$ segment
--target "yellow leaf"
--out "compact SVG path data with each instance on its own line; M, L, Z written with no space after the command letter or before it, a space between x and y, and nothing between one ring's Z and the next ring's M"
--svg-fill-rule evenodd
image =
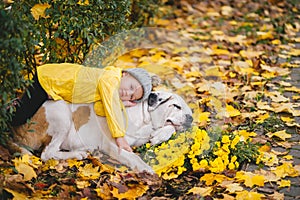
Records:
M227 114L231 117L239 116L240 115L240 111L234 108L233 106L226 104L226 110Z
M275 173L265 170L261 169L257 171L254 172L257 174L261 175L265 177L265 181L268 182L275 182L281 179L281 178L276 176Z
M224 49L213 49L212 52L213 55L229 55L230 53L228 50Z
M123 193L119 193L119 190L117 188L113 187L113 190L110 192L114 195L112 196L119 199L136 199L136 198L141 196L150 188L146 185L142 185L138 184L130 188L125 192Z
M160 76L173 75L174 75L175 71L176 70L174 70L170 67L164 65L149 63L141 63L141 64L137 66L145 69L150 72L151 72Z
M258 38L257 36L258 40L273 39L274 37L273 38L273 33L270 31L266 32L262 32L258 31L257 34Z
M43 167L43 171L45 171L49 169L55 169L56 167L59 163L59 161L54 159L49 159L51 160L47 160L43 166L41 167Z
M278 39L274 39L276 40L272 40L271 43L275 45L277 45L281 44L281 41Z
M198 195L205 196L210 195L210 194L213 190L213 188L211 187L204 187L206 188L198 187L194 187L190 189L187 194L191 193L196 194L200 194Z
M287 138L291 138L291 134L286 133L286 130L281 130L283 131L278 131L274 133L269 132L268 134L267 132L267 137L268 135L271 139L274 135L275 136L281 139L282 140L286 140Z
M233 8L229 6L222 6L221 9L221 14L225 16L231 16L233 11Z
M226 39L227 40L232 43L238 43L242 45L247 44L247 39L246 41L247 37L244 35L238 35L234 36L231 36L233 37L227 36Z
M269 166L273 166L277 164L278 164L279 161L277 155L273 154L275 153L269 152L271 153L267 152L264 152L263 154L263 158L260 159L265 163L265 165Z
M258 116L257 120L255 121L258 123L262 123L266 120L265 119L269 118L269 113L265 113L265 114Z
M293 115L294 117L299 116L300 116L300 110L294 108L294 107L298 107L299 106L298 104L290 103L280 103L272 102L271 105L273 107L273 111L277 113L283 112L287 112Z
M211 185L215 182L214 181L218 182L219 183L224 182L222 181L227 179L227 177L225 176L220 174L208 173L206 174L200 178L200 181L205 181L206 185L210 186Z
M90 185L89 181L84 181L76 180L76 184L79 189L82 189L90 186Z
M24 198L24 200L28 199L27 196L27 195L20 193L16 191L12 190L8 188L4 188L6 191L12 194L14 198L12 199L17 200L23 200Z
M257 193L258 192L249 192L245 190L246 191L236 192L237 196L236 194L236 200L260 200L264 198L265 196L265 195Z
M170 174L164 173L166 174L163 174L162 178L166 180L169 180L177 178L179 175L175 173L168 173Z
M292 160L293 158L293 156L291 155L287 155L283 157L284 159L288 160Z
M259 101L259 103L258 101L256 105L258 109L265 110L269 110L273 111L273 108L270 107L267 102Z
M193 72L188 72L184 74L186 78L194 77L198 77L197 78L202 76L201 72L195 71L191 71Z
M296 93L300 93L300 88L298 88L294 86L290 87L284 89L287 91L296 92Z
M83 165L83 161L79 161L76 159L68 159L67 162L69 167L72 168L74 165L77 169L78 168L82 165Z
M242 74L250 74L254 73L254 69L251 67L253 64L251 60L246 60L248 61L235 61L233 64L235 70Z
M288 53L289 55L294 56L300 56L300 49L293 49L295 48L291 49Z
M295 120L289 117L287 117L281 116L280 119L284 122L292 122Z
M284 163L281 165L276 167L274 170L274 167L271 171L275 173L278 177L282 177L283 178L287 176L291 176L294 177L299 176L299 172L293 167L291 163Z
M219 71L219 66L212 66L205 69L205 75L208 76L215 76L220 77L224 74Z
M47 3L43 4L35 4L31 9L31 13L35 20L39 20L40 17L45 18L46 18L50 17L45 15L45 11L46 9L52 7Z
M254 132L249 132L246 130L238 130L233 132L235 133L233 134L237 134L241 136L241 141L247 141L249 138L258 135Z
M261 73L261 76L267 79L270 79L275 77L278 75L274 72L266 72L268 71Z
M224 185L224 186L229 193L234 193L238 191L242 191L245 189L238 183L232 183L230 184Z
M78 175L84 179L86 180L95 179L99 178L100 175L99 170L99 166L93 167L93 164L87 164L83 167L81 167L77 170L79 170Z
M27 181L37 177L37 175L33 168L33 167L37 167L35 165L31 166L30 167L31 163L30 156L27 154L26 154L19 158L15 158L13 161L16 169L19 173L24 175L24 180Z
M16 166L15 166L18 172L24 175L24 180L27 181L31 180L32 178L36 178L37 176L37 175L33 168L30 166L24 163L20 162L21 163L16 164Z
M251 188L252 187L255 185L260 186L264 186L264 182L265 180L264 176L260 175L252 174L254 173L241 171L239 172L237 172L236 177L239 180L243 180L245 185L246 186Z
M279 188L286 187L290 187L291 185L291 181L289 180L281 180L277 183L279 184Z
M285 68L278 67L272 66L272 67L265 64L262 64L260 65L261 69L262 69L269 72L274 73L272 74L276 75L280 74L282 76L290 74L290 73L289 69Z
M43 164L43 163L40 158L35 156L31 156L30 159L31 163L30 161L29 165L35 168L37 168Z
M242 57L250 59L253 58L258 57L264 53L263 51L255 51L247 50L249 51L242 50L239 52Z

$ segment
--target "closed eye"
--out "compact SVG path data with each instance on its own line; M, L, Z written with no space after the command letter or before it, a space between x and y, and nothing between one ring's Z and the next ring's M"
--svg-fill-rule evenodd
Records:
M177 105L178 104L173 104L173 106L179 110L181 110L181 106Z

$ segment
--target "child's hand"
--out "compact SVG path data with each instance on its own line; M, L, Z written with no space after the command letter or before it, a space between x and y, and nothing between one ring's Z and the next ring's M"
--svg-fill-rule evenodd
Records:
M124 106L127 107L131 107L136 105L137 103L136 102L128 101L123 101Z
M129 152L132 152L133 151L128 143L124 137L120 137L115 139L116 141L117 146L121 149L123 149Z

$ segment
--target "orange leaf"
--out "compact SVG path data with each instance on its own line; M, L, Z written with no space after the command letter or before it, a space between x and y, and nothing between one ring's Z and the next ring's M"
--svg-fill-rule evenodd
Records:
M31 13L35 20L39 20L40 17L45 18L46 18L50 17L45 15L45 11L46 9L52 7L47 3L43 4L35 4L31 9Z

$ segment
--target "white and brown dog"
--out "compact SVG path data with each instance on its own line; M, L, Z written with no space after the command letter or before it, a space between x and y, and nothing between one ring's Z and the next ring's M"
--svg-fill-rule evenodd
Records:
M69 104L64 101L46 101L43 105L33 117L31 123L19 127L15 127L14 142L20 148L22 153L31 153L25 147L34 150L43 149L41 156L42 160L55 159L66 159L73 158L82 159L87 157L87 153L97 149L107 154L111 157L132 168L141 171L145 170L151 172L151 167L144 162L138 155L118 148L109 131L105 117L99 117L94 113L93 104ZM181 97L172 93L159 91L157 92L152 92L147 100L132 107L127 107L126 110L128 118L128 128L125 136L128 142L132 146L139 146L149 142L152 144L157 144L162 142L168 140L175 131L183 131L191 126L192 122L192 111Z

